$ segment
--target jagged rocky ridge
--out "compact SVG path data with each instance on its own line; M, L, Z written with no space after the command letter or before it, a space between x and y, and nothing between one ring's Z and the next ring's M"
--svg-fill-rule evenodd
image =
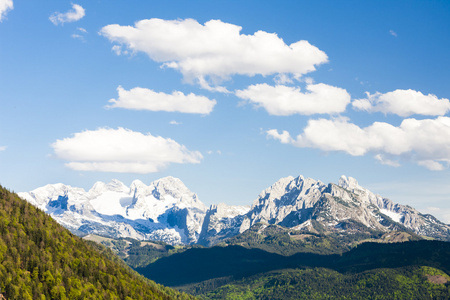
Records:
M178 178L166 177L152 183L148 186L138 180L134 181L129 188L119 181L114 180L107 184L98 181L87 193L84 189L71 187L61 184L47 185L27 193L19 193L19 196L48 213L61 224L76 234L83 235L92 233L115 238L124 237L129 237L141 240L161 240L171 244L188 244L197 242L207 207Z
M382 232L405 231L442 240L450 241L450 227L430 215L424 215L411 207L394 203L390 200L375 194L360 186L354 178L342 176L337 184L325 184L310 178L298 177L284 177L262 192L251 206L229 206L225 204L212 205L209 209L177 178L167 177L156 181L147 186L139 181L134 181L129 188L115 180L107 184L99 182L89 191L60 184L46 186L27 193L19 193L20 196L48 213L60 223L79 235L93 233L115 238L122 237L130 237L142 240L159 240L172 244L201 244L210 246L241 233L258 223L279 225L296 230L308 230L315 231L314 224L320 224L321 230L346 234L351 234L362 229Z

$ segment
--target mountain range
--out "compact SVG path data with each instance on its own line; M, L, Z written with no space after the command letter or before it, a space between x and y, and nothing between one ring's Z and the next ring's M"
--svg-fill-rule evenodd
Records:
M199 244L210 246L220 243L229 238L235 237L256 226L261 230L272 224L296 233L318 233L356 236L362 233L376 233L380 235L400 231L450 242L450 227L429 214L422 214L411 206L397 204L386 198L375 194L358 184L357 180L351 177L341 176L337 184L332 183L326 184L314 179L299 176L282 178L268 188L261 192L251 206L231 206L224 204L212 205L208 208L199 200L198 196L189 190L179 178L167 177L155 181L147 185L136 179L129 188L116 179L108 183L98 182L87 192L83 189L61 184L52 184L41 187L29 192L17 193L21 197L50 215L61 224L78 235L96 234L113 238L128 237L140 240L152 240L163 241L170 244Z

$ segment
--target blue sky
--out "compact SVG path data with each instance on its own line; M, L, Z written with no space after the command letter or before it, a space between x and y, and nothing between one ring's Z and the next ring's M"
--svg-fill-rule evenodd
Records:
M396 202L410 205L450 223L450 55L450 2L444 1L73 1L0 0L0 184L16 191L28 191L46 184L59 182L88 189L98 180L108 182L115 177L129 185L135 178L147 183L165 176L179 177L205 203L250 204L261 191L282 177L302 175L326 182L336 182L341 175L355 177L361 185Z

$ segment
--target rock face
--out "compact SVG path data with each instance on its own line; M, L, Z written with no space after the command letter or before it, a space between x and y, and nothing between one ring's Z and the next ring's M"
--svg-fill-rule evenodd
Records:
M211 206L207 212L203 224L202 229L198 243L204 245L215 244L225 239L236 235L248 229L248 226L243 226L246 213L250 210L250 206L229 206L220 202L220 204Z
M411 207L394 203L390 200L375 194L360 186L354 178L342 176L336 184L331 183L327 185L319 181L301 176L282 178L261 193L251 206L229 206L225 204L212 205L209 209L178 179L169 176L153 182L148 186L137 180L127 187L116 179L107 184L98 182L87 192L79 188L74 188L61 184L48 185L28 193L18 193L21 197L48 213L60 223L78 235L93 233L110 237L130 237L142 240L158 240L173 244L200 244L210 246L241 233L258 223L273 224L293 229L317 230L313 225L320 226L320 231L350 234L370 230L380 232L405 231L442 240L450 241L450 226L439 221L431 215L423 215Z
M296 178L290 177L283 178L261 193L247 213L233 218L214 219L215 226L203 226L199 242L205 245L212 245L223 239L240 233L258 223L279 225L289 228L315 230L311 224L320 224L320 231L348 234L369 230L382 232L405 231L442 240L450 240L450 227L430 215L423 215L411 207L393 203L392 201L375 194L360 186L354 178L342 176L339 180L337 185L332 183L326 185L319 181L301 176Z

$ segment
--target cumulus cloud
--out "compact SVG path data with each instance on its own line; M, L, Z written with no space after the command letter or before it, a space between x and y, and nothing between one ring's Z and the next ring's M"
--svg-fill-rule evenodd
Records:
M277 129L267 130L267 136L280 141L281 143L286 144L293 143L294 141L289 132L284 130L282 133L278 133Z
M74 22L79 20L85 16L85 9L81 6L77 4L72 4L72 9L65 13L56 12L52 14L49 18L50 21L55 25L63 24L67 22Z
M119 172L122 173L140 173L142 174L156 172L160 171L171 163L199 163L203 157L199 151L190 151L184 146L169 138L165 138L137 132L122 128L115 129L103 128L92 131L88 130L75 134L71 137L58 140L51 145L57 158L68 161L65 165L73 170L86 171Z
M171 94L156 92L150 89L137 87L130 90L126 90L120 86L117 89L119 98L108 100L112 104L105 107L110 108L122 108L136 110L164 111L171 112L193 113L200 114L209 114L213 109L216 103L216 101L203 96L199 96L192 93L186 95L179 91L175 91Z
M13 8L13 1L11 0L0 0L0 22L4 19L8 11L12 10Z
M292 77L288 75L283 73L284 74L277 74L274 79L275 83L278 85L292 84L293 82L293 81Z
M418 91L412 90L403 90L397 89L397 90L383 94L378 92L374 94L366 93L368 98L355 100L352 103L353 108L369 112L382 112L386 114L396 114L403 117L407 117L415 114L433 116L440 116L444 115L450 111L450 100L444 98L440 99L436 96L432 94L425 95Z
M132 26L123 26L116 24L108 25L102 28L100 33L114 43L113 50L120 55L123 51L136 52L144 52L153 60L160 63L164 66L175 69L181 72L186 80L191 81L203 82L203 86L208 87L210 82L214 83L221 80L225 80L236 74L251 76L258 74L262 75L291 74L296 77L315 70L317 65L327 62L327 55L304 39L288 45L276 34L262 31L258 31L251 35L240 34L242 27L217 20L210 20L203 25L192 19L178 20L164 20L155 18L138 21Z
M273 129L266 132L268 137L276 139L283 143L289 143L298 147L316 148L325 151L342 151L354 156L361 156L370 152L380 156L375 158L385 163L395 165L395 161L383 159L383 154L394 157L409 159L431 170L442 170L448 167L450 163L450 117L439 117L435 119L418 120L413 118L404 120L399 127L381 122L376 122L367 127L363 128L351 123L345 118L331 120L321 119L309 121L303 132L294 139L286 130L281 133Z
M271 86L267 84L259 84L250 86L246 89L236 91L236 95L240 98L248 100L251 103L258 107L263 107L270 115L285 116L296 114L306 115L319 114L336 114L345 111L346 107L350 102L350 94L344 89L320 83L321 84L308 84L305 89L309 92L302 93L300 88L281 85Z

